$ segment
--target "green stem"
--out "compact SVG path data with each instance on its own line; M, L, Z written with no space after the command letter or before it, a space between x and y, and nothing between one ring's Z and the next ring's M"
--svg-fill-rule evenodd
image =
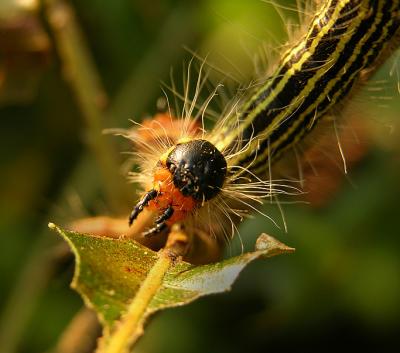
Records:
M127 351L129 347L131 347L141 335L143 328L143 318L146 310L150 302L161 287L162 281L173 260L168 250L162 250L158 259L149 272L145 280L142 284L134 299L129 306L126 314L122 317L115 330L101 348L96 352L101 353L122 353Z

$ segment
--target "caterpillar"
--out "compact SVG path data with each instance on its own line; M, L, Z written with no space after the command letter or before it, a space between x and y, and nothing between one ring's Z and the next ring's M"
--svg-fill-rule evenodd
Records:
M261 212L254 204L281 194L296 192L296 188L270 177L271 167L284 153L304 139L323 118L342 108L354 93L389 55L399 41L400 23L400 0L328 0L316 2L317 10L312 18L306 31L280 58L273 73L257 88L248 89L241 97L228 105L213 129L209 132L198 126L199 120L203 121L205 111L214 94L209 97L194 115L196 95L204 81L198 78L195 95L190 103L185 103L180 124L181 136L171 136L175 122L170 113L143 124L139 129L140 133L127 133L128 137L134 140L140 151L136 154L141 170L133 175L133 179L142 183L146 191L129 216L130 226L145 208L157 214L153 226L145 232L145 236L162 233L178 221L193 232L206 232L217 236L236 231L236 223L250 210ZM188 101L186 88L184 100ZM231 222L228 227L223 219Z

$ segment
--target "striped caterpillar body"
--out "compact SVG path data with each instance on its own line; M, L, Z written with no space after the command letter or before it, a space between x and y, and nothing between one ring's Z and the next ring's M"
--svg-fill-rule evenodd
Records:
M267 173L272 163L286 151L304 138L321 118L330 114L342 106L357 86L361 85L388 55L398 40L400 29L400 0L330 0L323 2L313 18L306 33L279 60L277 67L268 80L253 92L247 92L245 99L223 116L210 133L196 132L191 123L184 122L186 134L181 138L165 144L155 163L150 166L148 158L143 158L146 172L138 178L148 190L132 211L129 220L130 225L145 208L154 211L158 216L153 227L144 234L149 235L160 233L177 222L190 226L193 231L200 230L219 236L220 231L226 236L226 224L217 230L211 229L210 223L221 223L222 218L230 219L232 230L237 229L231 217L239 219L250 209L257 210L253 203L280 193L289 193L294 190L266 178ZM185 112L189 119L193 110L192 106ZM168 126L163 126L164 133L168 138ZM144 147L150 148L145 140Z
M367 75L373 70L380 55L384 55L391 40L398 33L400 17L400 2L395 0L372 0L368 1L356 0L343 1L333 0L327 2L316 15L306 36L284 55L275 74L255 93L244 107L239 118L240 124L236 125L234 121L221 126L216 137L216 147L222 149L247 146L246 150L236 157L235 163L247 167L257 174L261 174L268 166L268 159L275 159L291 146L301 140L320 118L336 108L348 97L352 89L360 80L363 75Z

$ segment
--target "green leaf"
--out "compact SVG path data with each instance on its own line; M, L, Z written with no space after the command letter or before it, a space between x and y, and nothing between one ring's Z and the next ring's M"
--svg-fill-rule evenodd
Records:
M49 224L49 228L56 229L59 233L69 244L76 257L76 264L72 287L80 293L87 305L95 310L104 326L110 328L125 312L149 273L159 258L157 253L132 240L126 239L118 239L81 234L61 229L53 224ZM229 290L241 271L251 262L259 258L268 257L295 251L285 245L263 233L256 242L256 251L247 253L216 263L205 265L196 266L180 260L174 261L167 267L160 283L147 305L140 320L142 324L149 315L159 310L187 304L204 295L223 292Z

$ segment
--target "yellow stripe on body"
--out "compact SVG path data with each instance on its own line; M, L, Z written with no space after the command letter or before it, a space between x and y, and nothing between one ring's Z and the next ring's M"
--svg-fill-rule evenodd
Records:
M314 39L310 47L303 54L299 61L292 66L285 74L277 86L263 102L257 105L256 109L254 109L238 127L222 140L218 142L218 136L216 136L217 141L213 141L218 149L222 151L241 135L244 129L250 125L257 114L267 107L285 86L289 79L297 72L301 70L303 65L313 54L324 35L328 33L330 29L334 26L342 10L351 0L342 0L336 7L328 23L325 25ZM325 11L330 8L332 1L329 1L324 9L320 13L317 18L313 23L323 20L322 19L325 15ZM247 106L251 105L254 100L270 85L270 83L259 90L251 99ZM310 32L304 40L300 43L299 48L308 39L311 34ZM287 62L295 55L299 52L295 51L291 57L287 59ZM272 122L272 126L276 126L277 122L276 119Z
M296 97L296 101L287 106L283 110L264 131L258 134L256 138L249 144L249 148L236 159L231 162L234 164L240 164L240 160L242 160L253 153L254 149L256 149L259 142L259 140L264 140L284 121L291 118L291 117L302 104L298 102L303 100L315 87L316 83L327 70L325 67L321 67L307 83L300 95ZM348 40L347 36L343 36L336 48L336 49L329 59L329 63L333 65L338 59ZM360 12L365 16L358 16L356 20L352 21L348 29L348 32L352 32L356 28L357 28L368 12L368 8L366 7ZM267 158L270 152L273 151L277 143L273 143L270 148L264 151L253 160L254 163L261 159L265 160L267 165ZM296 125L294 129L304 120L300 117L306 116L306 114L302 114L299 118L297 116L293 125ZM319 97L321 102L329 90L324 90ZM280 140L287 138L291 131L291 129L285 133ZM315 104L306 111L309 113L319 104ZM340 78L329 83L330 89ZM318 40L320 41L327 32L321 32L324 33L318 36ZM291 70L292 75L298 70ZM343 1L340 10L345 6ZM367 3L369 1L365 0L363 4Z
M259 173L268 167L267 159L269 158L269 153L279 146L299 125L303 123L305 117L318 107L318 106L324 99L336 83L342 79L339 75L336 79L330 81L320 95L317 101L312 105L294 121L293 125L276 141L271 145L269 151L265 151L257 156L257 160L265 160L265 165L255 170L254 173ZM384 5L384 0L379 5L379 10L373 25L371 27L367 33L358 44L353 54L346 63L343 69L344 70L348 69L355 60L358 54L360 54L362 46L375 31L377 29L377 25L380 21L382 17L382 9ZM315 120L326 114L327 111L332 108L343 91L339 89L331 99L331 104L326 108L324 112L320 112L315 116ZM388 29L393 22L393 19L386 24L378 41L374 43L375 46L371 47L369 51L365 54L366 59L374 48L388 33ZM297 142L302 138L302 134L299 134L291 144L289 147ZM347 82L351 82L360 71L355 71ZM334 55L337 59L340 55L341 51L335 51ZM305 127L305 129L311 129L311 125L310 127ZM366 11L364 15L367 15Z
M394 15L389 22L388 21L383 29L380 37L365 55L365 59L372 53L374 49L387 35L390 27L396 19ZM303 122L303 119L299 119L295 121L294 126L288 131L277 141L271 147L270 151L280 145L296 128L299 125ZM332 103L324 111L319 113L316 119L318 119L327 114L327 113L335 104L343 90L337 92L331 99ZM377 20L363 40L363 44L371 36L376 28L377 24L384 14L380 11L376 16ZM312 127L305 127L300 134L299 133L287 148L294 145L301 140L306 129L310 129ZM265 171L268 167L267 160L264 165L253 171L255 174ZM308 114L318 107L317 103L308 109L301 117L304 118ZM264 153L257 156L257 160L264 160L269 158L269 153ZM394 1L391 11L394 13L396 8L400 7L400 1ZM353 73L349 80L346 82L351 82L357 75L364 70L360 70ZM338 81L340 81L340 76L337 80L329 83L330 89ZM386 1L382 0L380 4L380 9L381 11ZM278 155L273 157L279 158L279 155L285 151L281 150ZM384 47L390 46L390 43L384 43ZM357 55L353 55L352 57L353 61ZM360 53L360 46L358 46L358 53ZM324 94L326 95L326 92L319 97L323 98ZM386 51L383 48L381 52ZM400 12L396 15L399 16Z

